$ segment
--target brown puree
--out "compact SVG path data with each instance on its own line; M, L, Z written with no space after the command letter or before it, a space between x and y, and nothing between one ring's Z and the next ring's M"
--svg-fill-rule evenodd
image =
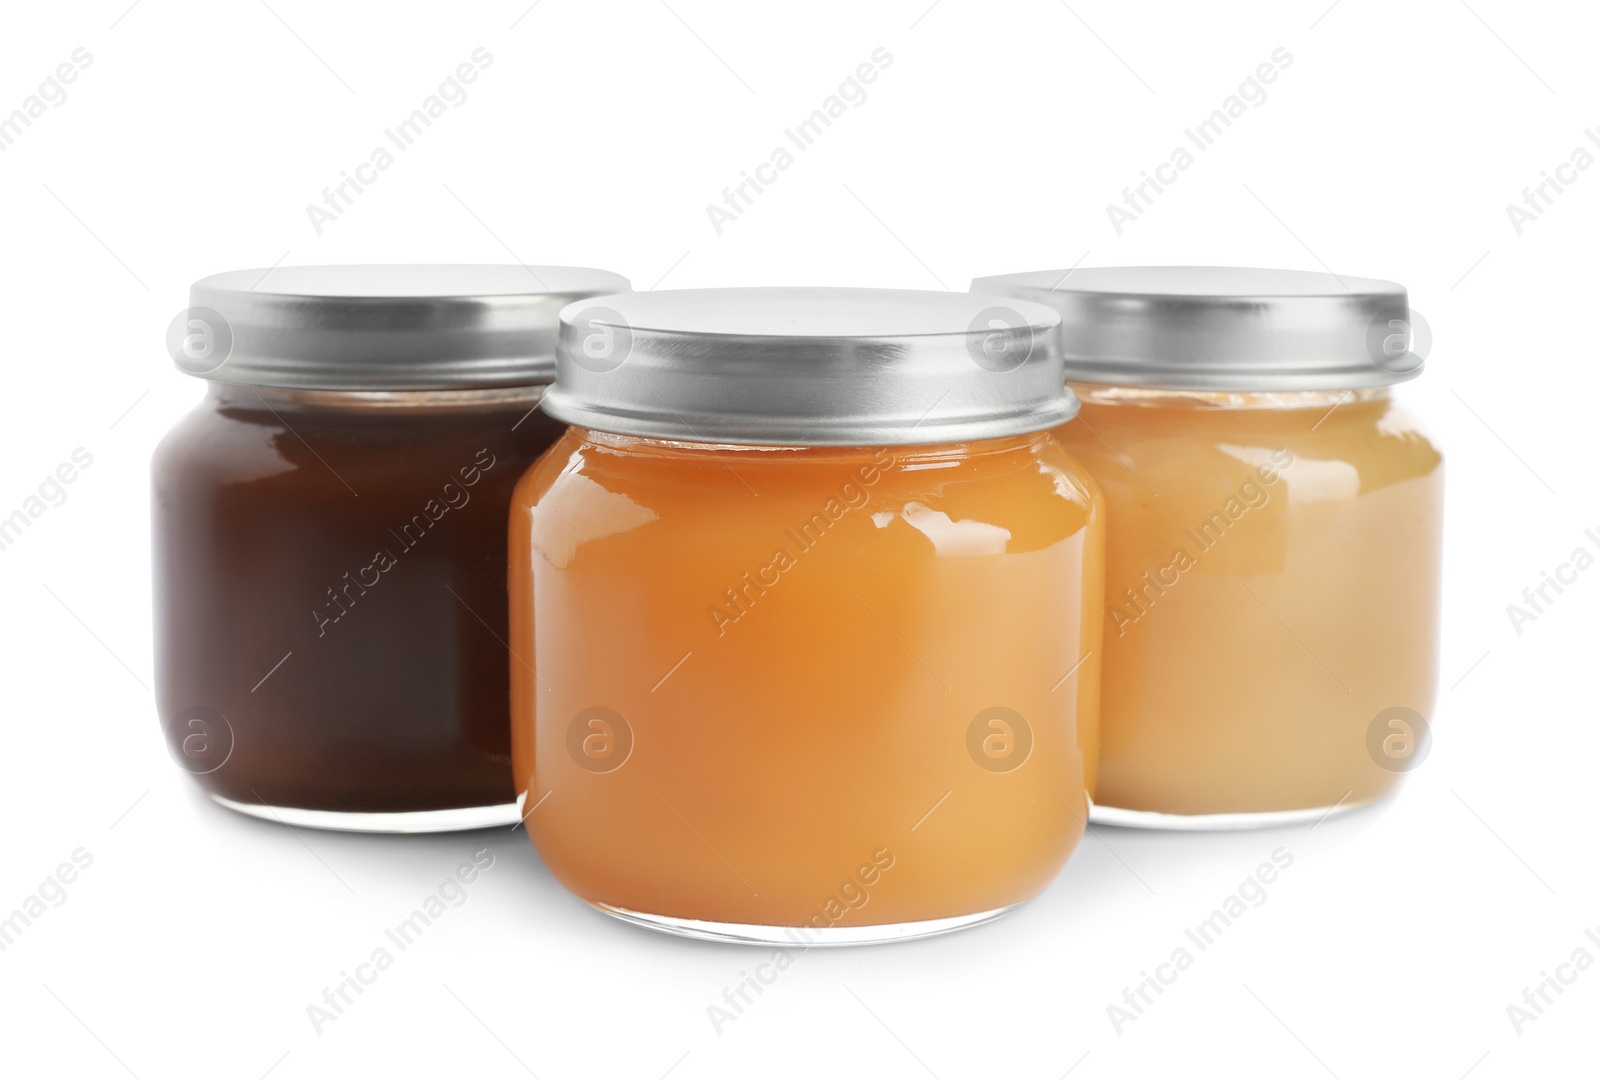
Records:
M213 794L241 804L351 813L388 813L499 806L514 803L509 741L506 532L511 491L525 470L565 429L536 410L538 389L394 393L281 390L213 383L206 401L165 438L154 457L154 549L157 702L174 756Z

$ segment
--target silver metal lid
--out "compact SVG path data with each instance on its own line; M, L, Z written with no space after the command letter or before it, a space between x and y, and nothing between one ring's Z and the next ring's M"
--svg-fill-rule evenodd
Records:
M628 290L628 280L614 273L586 268L509 265L329 265L233 271L204 278L192 286L190 307L175 317L168 333L168 350L181 370L214 381L298 389L387 390L466 389L531 385L550 382L555 370L554 350L559 309L576 299Z
M1079 403L1064 385L1054 311L1040 305L959 293L823 288L751 288L636 293L574 303L562 311L556 380L541 405L554 418L599 431L657 439L770 446L866 446L949 443L1006 436L1044 429L1073 418Z
M1389 385L1418 376L1427 348L1420 332L1414 337L1406 290L1394 282L1313 272L1231 267L1117 267L1032 272L974 279L972 290L1047 303L1059 312L1067 379L1081 382L1176 389L1253 391L1341 389Z

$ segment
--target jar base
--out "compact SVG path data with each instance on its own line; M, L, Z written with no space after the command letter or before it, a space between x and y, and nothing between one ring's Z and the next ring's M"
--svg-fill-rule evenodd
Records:
M803 948L882 944L936 936L994 921L1021 905L1016 904L963 916L911 922L850 927L778 926L693 920L637 912L597 902L589 902L595 909L629 923L659 932L681 937L726 943Z
M210 798L218 804L238 813L288 826L342 831L397 834L460 831L513 825L521 821L518 805L514 803L499 805L423 811L389 812L349 812L314 810L243 803L211 793Z
M1182 831L1235 831L1276 828L1319 823L1325 819L1345 814L1372 803L1343 801L1331 806L1278 811L1202 814L1176 814L1152 811L1129 810L1092 803L1088 819L1090 824L1129 828Z

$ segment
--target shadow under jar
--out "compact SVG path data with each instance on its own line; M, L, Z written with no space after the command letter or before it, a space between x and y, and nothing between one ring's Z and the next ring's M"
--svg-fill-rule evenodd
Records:
M513 671L513 751L530 837L561 884L600 910L659 931L723 940L815 945L893 941L989 921L1045 888L1083 832L1093 766L1103 527L1095 485L1050 432L1077 408L1062 382L1053 312L1034 304L996 305L959 294L805 289L660 292L576 304L564 311L557 379L542 408L575 426L524 478L513 499L510 533L512 650L535 661Z
M1436 687L1443 488L1442 455L1415 419L1391 397L1390 385L1419 375L1426 346L1413 341L1406 290L1391 282L1327 274L1239 268L1092 268L978 279L973 289L1047 301L1061 312L1067 375L1084 402L1079 421L1058 433L1100 483L1109 511L1100 768L1092 821L1171 828L1254 827L1317 819L1382 799L1426 756Z
M618 275L576 268L503 266L331 266L231 272L199 281L168 342L180 368L210 381L206 398L165 437L152 459L157 701L172 754L217 802L242 812L295 825L374 831L435 831L517 821L510 762L504 536L511 492L520 475L565 429L536 409L552 373L557 312L572 299L628 287Z

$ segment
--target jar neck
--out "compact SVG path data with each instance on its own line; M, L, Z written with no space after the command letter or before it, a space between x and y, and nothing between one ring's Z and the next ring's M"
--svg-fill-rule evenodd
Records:
M595 446L621 453L688 461L731 455L764 461L794 460L814 463L836 460L891 459L896 465L914 465L1020 452L1035 453L1051 437L1048 431L1036 431L1013 436L959 443L873 446L792 446L733 444L651 439L584 429L581 433L585 441Z
M301 412L375 413L389 415L410 412L424 412L430 415L452 412L531 410L539 403L545 386L454 390L364 391L262 387L211 381L208 387L208 400L218 407L244 409Z
M1092 406L1115 405L1167 408L1242 410L1279 410L1329 408L1335 405L1388 400L1391 388L1386 386L1327 390L1295 391L1214 391L1168 388L1128 387L1073 382L1069 384L1084 404Z

